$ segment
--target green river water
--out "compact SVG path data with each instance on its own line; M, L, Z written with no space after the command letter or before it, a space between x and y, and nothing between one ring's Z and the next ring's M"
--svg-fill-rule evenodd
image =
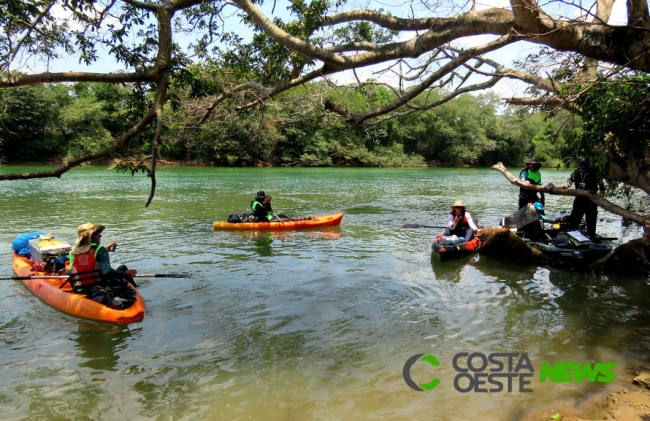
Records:
M191 273L192 279L138 279L147 308L144 321L126 326L112 326L67 316L43 303L18 281L4 280L0 285L0 420L513 420L554 409L560 404L577 405L597 395L630 386L630 366L650 357L650 299L648 279L576 272L488 258L479 254L440 264L431 253L431 244L439 229L402 229L404 223L444 225L451 202L462 199L485 227L496 226L500 218L515 211L518 190L499 173L488 169L401 169L159 168L157 194L150 208L143 208L150 189L148 177L119 174L101 167L83 167L53 179L1 182L0 275L11 277L11 240L20 233L44 230L72 244L77 226L87 221L107 225L102 242L119 241L117 251L111 255L113 267L123 263L144 273ZM528 385L533 392L520 392L517 380L511 390L461 393L455 389L453 359L460 352L491 354L497 352L526 353L535 371ZM345 212L340 228L277 232L215 232L211 224L233 212L245 212L257 190L273 195L274 210L295 217ZM617 364L614 382L539 382L540 367L546 362L613 362ZM441 362L438 367L419 361L409 371L416 384L439 378L441 383L431 391L416 392L407 386L402 373L406 360L417 354L431 354ZM622 230L619 217L600 211L599 233L627 240L639 233ZM571 197L548 197L546 207L552 212L571 207ZM543 170L543 181L561 185L570 172ZM32 171L37 167L0 166L1 172Z

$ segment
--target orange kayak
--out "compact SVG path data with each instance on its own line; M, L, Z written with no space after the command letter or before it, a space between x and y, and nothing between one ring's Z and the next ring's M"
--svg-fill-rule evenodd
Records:
M343 216L343 212L335 214L305 218L296 218L296 220L286 221L258 222L248 222L232 223L225 220L214 222L214 229L241 230L268 230L291 229L300 229L327 226L335 226L340 225Z
M31 279L21 280L33 293L56 309L75 316L107 323L120 324L127 324L140 321L144 318L145 308L144 300L135 288L130 285L136 292L136 300L131 307L124 309L115 309L108 307L103 304L88 298L83 294L73 293L67 285L60 289L60 287L68 278L38 278L38 276L52 276L53 274L32 271L32 263L29 259L14 252L12 258L13 269L19 277L31 276Z

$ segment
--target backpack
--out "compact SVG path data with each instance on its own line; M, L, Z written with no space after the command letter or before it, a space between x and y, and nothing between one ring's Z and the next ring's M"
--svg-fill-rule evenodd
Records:
M255 217L253 214L247 213L232 213L227 217L227 222L232 223L253 222L255 221Z

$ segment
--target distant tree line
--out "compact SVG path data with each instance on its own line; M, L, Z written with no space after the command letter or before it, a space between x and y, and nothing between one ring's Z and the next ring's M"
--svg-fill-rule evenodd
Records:
M433 108L408 113L369 125L348 123L339 116L323 110L322 103L333 99L353 111L383 103L394 94L388 87L378 84L355 89L329 88L326 82L311 83L284 93L260 107L241 111L224 101L207 121L201 121L201 112L208 104L194 92L206 88L194 74L192 81L172 88L171 99L165 111L164 142L160 152L162 158L222 166L272 165L277 166L453 166L470 165L487 166L499 162L519 166L528 156L537 156L548 166L560 166L563 146L580 132L580 122L563 112L551 116L512 106L506 108L494 94L462 95ZM146 84L113 84L80 82L72 84L34 85L0 91L0 162L58 162L103 149L135 123L151 101ZM151 150L152 131L145 131L134 138L124 156L147 155ZM445 94L434 90L421 94L423 104Z

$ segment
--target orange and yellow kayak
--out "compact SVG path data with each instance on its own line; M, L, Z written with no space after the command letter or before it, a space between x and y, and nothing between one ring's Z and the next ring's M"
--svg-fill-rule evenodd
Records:
M67 285L62 288L59 287L66 282L67 278L38 278L38 276L50 276L54 274L32 271L32 263L29 259L14 252L12 259L13 268L18 277L31 277L31 279L20 280L37 296L56 309L75 316L107 323L120 324L127 324L140 321L144 318L145 308L144 300L135 288L130 285L136 292L136 299L131 307L124 309L115 309L108 307L81 294L73 293Z
M296 218L290 221L253 222L249 222L231 223L225 220L214 222L214 229L241 230L267 230L290 229L300 229L327 226L335 226L340 225L343 216L343 212L329 215L304 218Z

